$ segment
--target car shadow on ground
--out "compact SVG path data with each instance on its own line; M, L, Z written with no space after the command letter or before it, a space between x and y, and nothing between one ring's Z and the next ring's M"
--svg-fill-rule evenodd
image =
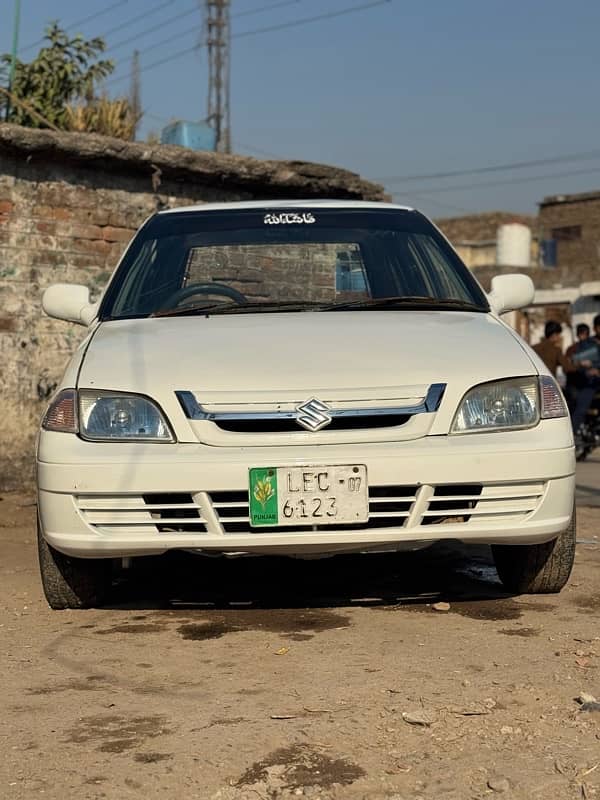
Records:
M443 601L453 602L504 599L512 596L504 591L495 571L489 546L466 546L451 541L414 552L359 555L344 555L315 560L303 560L279 557L212 558L184 553L171 553L163 557L135 559L132 568L117 575L109 607L116 610L181 608L212 609L259 609L328 608L360 606L421 605Z

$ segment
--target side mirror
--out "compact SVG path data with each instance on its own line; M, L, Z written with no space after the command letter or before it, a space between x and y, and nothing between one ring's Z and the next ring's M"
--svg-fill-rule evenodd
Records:
M493 277L491 284L491 291L488 295L488 300L493 311L498 315L525 307L531 304L534 298L535 290L534 284L529 276L521 274L509 274Z
M96 315L98 304L90 303L89 287L75 284L55 284L46 289L42 297L42 307L46 314L54 318L87 326L92 322Z

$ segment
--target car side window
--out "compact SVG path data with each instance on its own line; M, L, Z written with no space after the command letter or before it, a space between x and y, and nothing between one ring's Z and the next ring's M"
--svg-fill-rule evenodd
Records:
M463 297L467 288L457 271L448 269L448 257L442 253L437 243L430 235L415 234L410 237L409 247L413 257L417 262L424 279L429 285L431 294L439 297L450 298Z

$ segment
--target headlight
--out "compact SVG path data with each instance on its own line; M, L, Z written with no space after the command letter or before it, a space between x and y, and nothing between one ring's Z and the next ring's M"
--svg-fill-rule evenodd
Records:
M465 395L457 412L451 429L451 433L462 433L527 428L535 426L540 421L540 396L539 379L535 377L527 377L482 384L473 388Z
M161 442L173 442L174 438L168 425L159 408L150 400L143 396L102 391L81 390L79 394L79 409L80 433L83 438L96 441L115 440L137 440Z

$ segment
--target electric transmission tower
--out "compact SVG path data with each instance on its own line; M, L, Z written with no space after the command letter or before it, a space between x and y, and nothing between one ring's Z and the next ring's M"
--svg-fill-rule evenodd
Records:
M230 112L230 0L204 0L205 6L205 20L206 44L208 55L208 68L209 76L207 121L214 127L216 134L216 150L225 153L231 152Z

